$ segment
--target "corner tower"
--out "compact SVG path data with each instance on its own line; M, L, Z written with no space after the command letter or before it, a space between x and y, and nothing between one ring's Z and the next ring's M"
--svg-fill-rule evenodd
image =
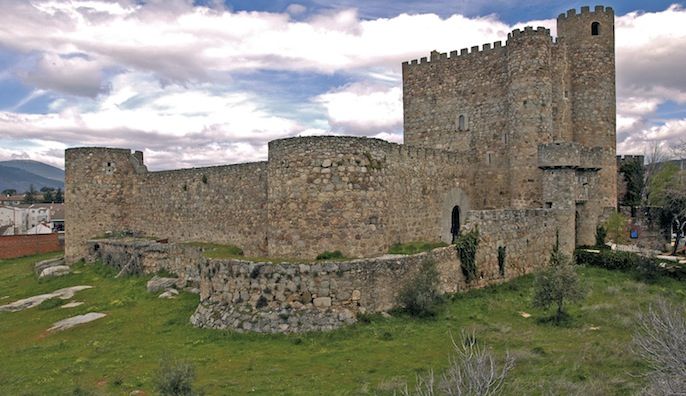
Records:
M570 92L565 92L565 96L569 96L571 115L571 133L573 141L590 148L597 147L602 153L597 164L600 168L598 197L600 208L616 207L616 104L614 10L610 7L596 6L593 11L587 7L582 7L579 14L573 8L557 18L558 42L566 54Z

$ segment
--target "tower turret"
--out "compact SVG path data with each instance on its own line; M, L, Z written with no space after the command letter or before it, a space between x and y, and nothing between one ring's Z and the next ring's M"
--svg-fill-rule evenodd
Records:
M551 142L553 125L552 112L552 98L551 59L552 39L549 30L542 27L535 29L527 26L522 32L518 29L509 34L506 47L507 53L507 74L508 82L507 99L508 117L507 121L508 131L508 155L509 161L511 206L516 208L539 207L541 194L540 174L537 161L537 147L539 143Z
M574 142L590 147L600 147L605 153L601 161L599 198L601 207L616 207L616 201L616 117L614 12L611 7L597 6L592 10L582 6L579 14L573 9L558 17L557 24L559 44L564 47L569 67L571 111L571 129Z

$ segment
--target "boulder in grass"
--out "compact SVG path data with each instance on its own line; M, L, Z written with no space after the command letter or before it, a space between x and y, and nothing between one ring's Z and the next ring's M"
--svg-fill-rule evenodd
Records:
M163 293L158 296L159 298L170 299L174 298L180 293L175 289L168 289Z
M65 266L56 266L50 267L43 269L39 276L39 279L62 276L70 273L71 268L69 266Z
M88 323L106 316L107 315L103 313L93 312L89 312L89 313L68 318L54 323L52 327L48 329L49 332L62 331L76 326L82 324Z
M47 268L59 266L65 266L65 262L64 257L55 258L41 261L34 264L34 270L37 276L39 275Z
M178 278L168 278L155 276L149 281L148 281L146 285L148 292L157 292L177 287Z

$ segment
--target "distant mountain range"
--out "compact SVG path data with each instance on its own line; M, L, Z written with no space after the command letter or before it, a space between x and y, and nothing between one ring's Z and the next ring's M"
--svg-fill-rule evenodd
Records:
M55 167L41 162L30 160L10 160L6 161L0 161L0 191L7 189L14 189L20 194L29 190L32 184L37 191L44 187L60 188L64 189L64 171Z

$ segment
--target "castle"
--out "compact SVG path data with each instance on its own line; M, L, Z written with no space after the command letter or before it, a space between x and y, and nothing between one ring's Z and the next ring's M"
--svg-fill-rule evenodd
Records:
M354 321L357 313L383 311L395 307L400 289L422 270L424 262L434 262L439 274L439 291L449 293L503 281L545 266L555 241L568 254L577 246L594 244L596 227L616 206L614 13L609 6L571 10L557 18L557 40L545 28L514 30L505 42L448 53L431 52L430 57L403 63L404 145L358 137L300 137L271 141L266 162L155 172L147 172L142 152L107 148L77 148L65 150L66 218L65 258L70 262L86 256L127 271L153 273L163 269L178 275L181 283L199 286L200 302L190 321L196 326L262 332L293 332L331 329ZM442 241L450 244L466 230L479 230L474 275L468 275L453 245L410 256L383 256L392 244L416 241ZM252 259L207 259L191 246L177 243L195 241L237 245L250 257L272 257L276 264ZM96 238L121 229L162 239L171 243ZM355 261L310 263L319 253L338 250ZM303 259L299 262L279 262L278 258Z
M548 29L527 27L510 33L505 44L499 42L448 53L431 52L430 57L403 63L404 145L374 139L349 137L301 137L270 141L268 161L263 162L148 173L141 152L106 148L76 148L66 150L66 256L71 261L86 255L86 240L113 230L131 230L176 241L201 241L238 245L250 256L312 259L321 252L339 250L349 257L368 257L384 254L393 243L415 241L453 241L460 229L486 215L499 218L505 228L510 221L525 226L528 220L514 211L541 208L559 231L564 248L593 244L596 226L604 215L616 207L614 12L609 6L568 11L557 18L558 39L553 40ZM478 211L496 211L491 216Z

